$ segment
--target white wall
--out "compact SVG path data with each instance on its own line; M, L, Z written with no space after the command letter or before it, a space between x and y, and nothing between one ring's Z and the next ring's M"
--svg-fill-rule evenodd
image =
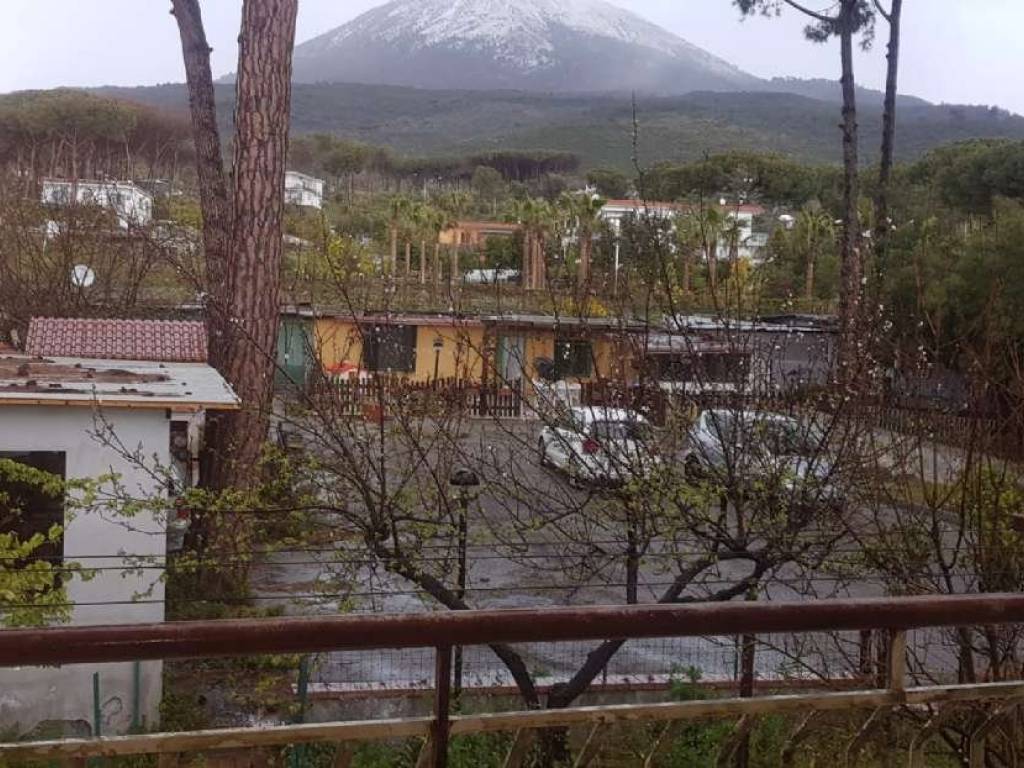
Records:
M307 175L292 171L287 171L285 177L285 201L289 204L308 207L321 208L324 190L324 181Z
M124 575L122 553L145 556L162 566L166 551L166 523L147 512L127 520L102 510L80 512L65 525L64 558L98 570L89 582L75 578L68 587L69 602L76 603L71 624L96 624L158 622L164 620L164 589L159 568ZM81 721L93 725L92 674L99 671L104 734L125 731L131 723L133 692L132 663L41 668L0 669L0 726L28 731L42 721ZM89 436L97 427L91 407L31 406L0 406L0 451L65 451L67 478L95 478L113 473L121 475L121 483L132 495L151 497L162 492L157 479ZM129 452L140 449L150 462L169 464L169 420L163 410L104 410L103 417ZM156 725L161 691L162 662L141 663L140 711L148 725Z
M128 182L71 181L47 179L43 181L41 197L44 203L69 205L73 193L76 202L80 204L92 204L116 210L120 227L128 228L129 224L142 225L148 224L152 219L152 199L145 191Z

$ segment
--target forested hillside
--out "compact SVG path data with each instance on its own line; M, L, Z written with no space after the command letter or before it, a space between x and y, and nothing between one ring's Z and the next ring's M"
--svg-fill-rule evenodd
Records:
M295 85L292 108L294 129L300 133L323 132L390 147L403 153L450 154L501 148L576 152L586 167L631 168L632 107L629 95L542 95L513 92L437 91L397 87L344 84ZM834 163L838 155L837 109L834 102L786 93L721 93L701 92L678 97L638 97L639 159L643 165L665 160L684 161L721 151L750 150L777 152L805 162ZM941 144L977 137L1024 138L1024 118L993 108L907 102L901 105L898 159L906 162ZM169 109L185 109L187 102L182 84L149 87L101 89L106 94ZM859 118L863 136L862 159L867 164L875 162L882 104L861 100ZM221 120L231 120L233 92L230 84L218 86Z

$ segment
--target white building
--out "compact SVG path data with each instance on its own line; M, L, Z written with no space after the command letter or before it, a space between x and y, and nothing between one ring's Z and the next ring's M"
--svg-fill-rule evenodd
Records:
M680 216L698 216L699 210L696 206L680 203L634 200L609 200L602 208L600 215L603 220L608 222L617 235L621 230L622 222L628 218L650 217L656 219L675 219ZM754 232L754 219L765 212L761 206L749 204L730 204L722 200L715 208L724 212L726 217L736 222L735 257L759 263L763 258L762 252L768 241L767 233ZM716 248L717 259L730 260L734 255L731 242L719 241Z
M320 209L322 207L325 181L321 179L295 171L287 171L285 175L285 202L289 204Z
M64 206L73 204L86 205L94 205L114 210L121 228L127 229L131 226L144 226L152 220L153 208L153 200L150 194L130 181L84 180L51 179L42 180L41 201L48 205Z
M219 374L205 363L171 363L0 355L0 456L74 479L117 476L119 486L134 499L167 497L168 490L154 466L171 466L180 448L174 437L189 433L188 425L209 409L236 409L239 401ZM129 519L99 501L69 513L65 502L36 503L20 526L64 524L62 544L48 555L67 567L74 562L94 572L86 581L73 572L65 586L73 625L90 625L159 622L164 620L164 586L161 576L167 553L167 522L164 513L143 507ZM23 733L39 728L78 735L95 735L94 706L98 705L103 735L157 725L161 688L162 662L87 664L50 668L0 669L0 727ZM130 570L125 555L133 555L144 569ZM98 699L94 699L94 674L98 675ZM108 491L113 481L103 481Z

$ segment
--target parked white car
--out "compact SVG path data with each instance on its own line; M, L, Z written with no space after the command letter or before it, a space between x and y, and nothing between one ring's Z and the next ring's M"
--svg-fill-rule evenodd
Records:
M557 423L542 430L538 442L538 450L541 464L564 471L573 483L593 483L622 484L634 478L646 476L660 464L650 423L640 414L630 410L592 406L579 406L566 409Z

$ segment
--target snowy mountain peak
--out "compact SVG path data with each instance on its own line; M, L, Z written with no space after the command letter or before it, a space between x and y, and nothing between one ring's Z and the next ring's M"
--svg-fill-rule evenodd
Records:
M513 87L570 90L608 90L649 85L651 90L664 90L664 84L678 79L680 66L691 74L682 81L720 81L734 88L758 82L755 78L635 14L601 0L394 0L295 48L296 77L300 80L347 80L441 87ZM610 63L630 70L606 82L602 78ZM472 59L475 71L464 70Z

